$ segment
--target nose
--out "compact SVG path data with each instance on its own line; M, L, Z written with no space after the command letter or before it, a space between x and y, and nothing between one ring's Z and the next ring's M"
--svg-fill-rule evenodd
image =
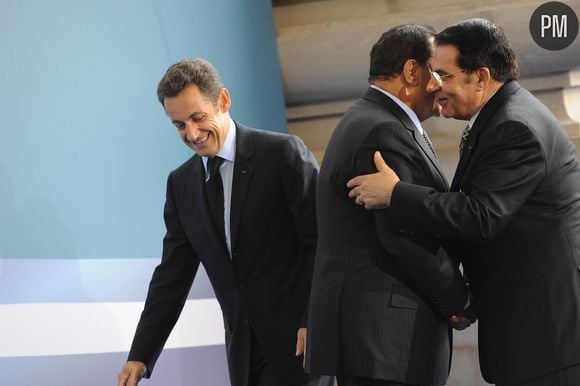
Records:
M440 90L441 88L441 84L432 76L431 76L426 88L427 92L432 93L434 93Z
M185 131L186 139L191 142L195 142L198 138L200 133L200 131L195 123L191 122L191 120L190 120L185 123Z

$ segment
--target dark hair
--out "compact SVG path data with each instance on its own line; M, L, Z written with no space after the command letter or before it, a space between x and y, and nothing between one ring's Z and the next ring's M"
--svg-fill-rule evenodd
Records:
M170 66L158 84L157 95L159 101L163 106L165 97L175 97L182 91L189 86L196 85L199 89L202 95L211 101L217 103L219 93L224 86L218 72L210 63L203 59L182 60Z
M422 25L400 25L392 28L382 34L380 38L373 46L370 55L369 81L388 79L401 73L405 62L410 59L414 59L422 66L426 65L432 54L432 45L429 39L435 34L435 30L431 27Z
M469 73L473 72L482 67L489 68L492 79L501 82L518 79L519 69L514 52L502 28L484 19L476 18L460 22L445 29L435 36L435 45L454 45L458 50L457 65Z

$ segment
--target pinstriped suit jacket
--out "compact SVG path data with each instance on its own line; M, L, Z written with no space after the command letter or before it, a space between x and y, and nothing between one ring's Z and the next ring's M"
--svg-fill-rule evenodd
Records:
M300 139L294 136L248 128L236 122L236 154L232 187L231 217L232 259L228 254L226 246L218 237L209 212L204 193L204 173L201 158L196 154L169 175L164 216L167 230L163 246L163 257L152 278L146 302L128 359L146 362L149 376L170 332L179 316L200 263L204 265L223 312L227 355L232 386L248 386L249 354L249 331L250 325L280 380L294 384L303 383L306 379L302 366L302 359L295 357L296 332L304 324L303 315L307 305L316 240L315 202L314 197L318 166L312 154Z
M446 319L451 314L462 310L466 300L465 285L454 260L450 259L440 247L436 239L404 229L390 229L388 210L368 211L354 203L348 196L346 182L354 176L374 172L373 154L377 149L402 179L431 186L442 191L448 190L447 183L432 152L403 110L384 94L369 88L363 97L346 112L334 132L322 162L317 188L318 241L310 303L308 327L307 370L314 374L342 374L416 384L444 384L448 377L451 350L450 333Z

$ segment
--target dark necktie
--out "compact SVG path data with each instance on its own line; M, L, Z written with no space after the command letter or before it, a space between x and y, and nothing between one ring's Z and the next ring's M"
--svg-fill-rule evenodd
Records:
M208 158L207 165L207 170L209 174L209 177L206 181L206 189L207 199L212 220L221 239L225 242L224 206L224 200L223 185L219 169L224 160L224 159L218 156L214 156L213 158Z
M462 134L460 141L459 149L460 155L463 153L463 150L468 137L471 129L472 128L468 125L467 125Z
M425 141L429 147L436 159L437 158L438 158L433 146L425 130L423 130L423 134L422 135Z

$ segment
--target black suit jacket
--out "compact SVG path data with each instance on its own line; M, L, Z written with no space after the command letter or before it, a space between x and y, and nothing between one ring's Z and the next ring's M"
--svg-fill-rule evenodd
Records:
M183 307L200 262L204 265L223 312L228 363L232 385L247 386L249 363L249 325L253 331L280 379L290 383L301 383L306 377L302 369L302 360L295 357L296 334L303 321L308 298L316 239L315 188L318 166L312 154L298 138L290 135L250 129L236 123L236 153L232 188L231 217L232 259L215 232L204 194L204 172L201 158L197 154L169 175L164 215L167 231L163 244L163 258L152 277L147 298L128 359L144 361L150 373Z
M416 384L444 384L448 376L451 348L447 317L462 310L466 300L466 289L456 263L445 254L435 238L401 229L393 232L387 227L391 217L388 210L367 211L348 197L347 181L354 176L374 172L373 153L378 149L404 180L428 185L443 191L447 191L447 183L435 157L404 111L388 97L375 89L369 88L363 97L346 112L332 135L321 166L317 190L318 241L309 312L307 355L307 370L316 374L342 374Z
M514 81L506 84L486 103L475 122L460 160L452 186L454 192L442 194L431 189L403 183L397 184L393 194L391 211L396 214L397 226L405 226L418 231L433 231L452 241L461 254L465 271L470 282L475 302L479 310L479 345L481 370L485 379L491 383L521 382L580 362L580 217L580 169L574 147L552 113L533 96Z

